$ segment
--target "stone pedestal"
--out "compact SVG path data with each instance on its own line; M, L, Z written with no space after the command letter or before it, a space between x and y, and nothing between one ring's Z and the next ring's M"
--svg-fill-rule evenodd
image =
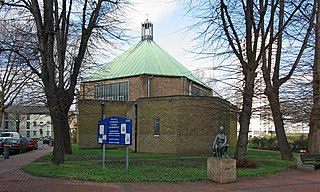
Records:
M207 178L216 182L222 183L226 183L235 182L236 180L236 160L234 159L218 159L213 157L209 157L208 159L207 157Z

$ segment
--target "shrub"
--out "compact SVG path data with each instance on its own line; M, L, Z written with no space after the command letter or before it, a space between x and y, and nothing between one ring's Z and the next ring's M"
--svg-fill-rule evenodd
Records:
M267 136L263 136L265 137L255 137L249 140L248 145L248 147L256 149L276 150L278 150L278 145L276 137L267 138L269 137ZM307 136L304 134L296 134L294 135L287 135L287 139L290 147L293 152L298 152L302 150L306 150L307 148Z
M306 135L304 134L300 134L302 135L294 135L288 136L288 141L293 152L298 152L302 150L306 150L307 149L308 139Z
M253 137L250 141L249 139L248 145L249 147L257 149L276 150L278 149L278 146L277 141L275 137L268 138L267 136L264 137Z

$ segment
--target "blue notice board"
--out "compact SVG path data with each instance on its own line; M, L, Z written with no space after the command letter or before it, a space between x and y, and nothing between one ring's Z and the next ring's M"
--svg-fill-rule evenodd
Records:
M112 116L104 119L98 122L98 144L104 144L123 145L132 145L132 120L130 119L120 117L116 116Z

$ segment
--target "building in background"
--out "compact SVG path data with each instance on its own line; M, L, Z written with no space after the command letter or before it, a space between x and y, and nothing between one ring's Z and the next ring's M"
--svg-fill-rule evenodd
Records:
M3 122L3 126L1 131L15 131L19 132L21 136L35 138L40 138L48 136L53 136L53 130L51 122L51 118L48 109L44 106L23 106L15 105L9 107L5 110Z
M68 121L70 130L70 134L71 142L74 143L78 143L77 131L78 123L78 111L76 110L72 111L69 111L68 116Z

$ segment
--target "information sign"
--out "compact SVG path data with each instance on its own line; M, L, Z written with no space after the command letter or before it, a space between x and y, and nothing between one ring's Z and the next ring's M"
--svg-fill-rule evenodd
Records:
M123 145L132 145L132 120L130 119L120 117L116 116L112 116L104 119L98 122L98 144L104 144Z

